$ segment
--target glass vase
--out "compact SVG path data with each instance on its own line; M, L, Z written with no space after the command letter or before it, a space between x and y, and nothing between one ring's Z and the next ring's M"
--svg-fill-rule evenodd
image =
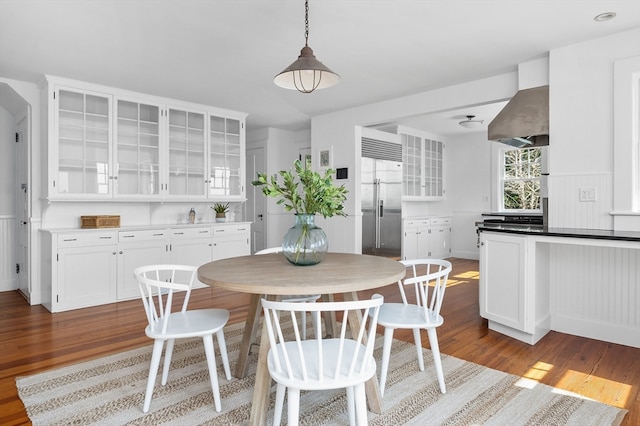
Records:
M304 266L317 264L323 260L328 250L328 240L324 231L315 225L315 216L311 214L295 214L296 222L294 226L288 230L283 239L282 247L284 255L291 264Z

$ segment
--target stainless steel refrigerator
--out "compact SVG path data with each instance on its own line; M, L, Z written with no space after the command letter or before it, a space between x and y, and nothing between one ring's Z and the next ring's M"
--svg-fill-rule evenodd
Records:
M361 193L362 227L362 253L391 257L400 257L401 253L402 184L402 161L395 155L390 155L391 160L362 157Z

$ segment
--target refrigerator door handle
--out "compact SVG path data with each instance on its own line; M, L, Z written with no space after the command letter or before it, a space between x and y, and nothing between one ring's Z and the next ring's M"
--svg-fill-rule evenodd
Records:
M380 218L382 215L382 200L380 200L380 179L375 179L375 195L376 207L377 211L374 218L375 224L375 248L380 248Z

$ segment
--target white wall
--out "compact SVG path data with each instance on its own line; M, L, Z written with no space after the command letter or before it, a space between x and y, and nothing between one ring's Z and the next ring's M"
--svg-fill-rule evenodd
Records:
M300 150L309 147L311 137L307 131L297 132L274 128L265 128L247 133L247 148L263 147L265 151L265 156L267 168L264 172L268 175L278 174L280 170L291 170L295 160L299 158ZM266 201L265 236L265 247L281 246L283 237L289 228L293 226L295 222L292 212L286 212L282 206L278 205L276 198L267 197Z
M613 229L613 217L609 214L613 209L613 140L614 136L613 117L613 63L619 59L640 55L640 30L632 30L550 51L550 105L549 218L550 227ZM597 188L597 202L579 202L578 192L581 187Z
M372 124L390 121L403 117L441 111L466 106L500 102L509 99L518 89L517 73L508 73L501 75L378 103L332 113L312 118L312 148L314 156L319 150L333 147L334 163L349 167L349 174L354 177L345 183L349 191L345 210L348 214L347 223L334 221L346 219L340 218L327 220L323 227L327 233L332 245L332 250L358 253L361 249L359 234L361 227L361 219L359 189L360 163L360 137L355 126ZM450 145L454 143L447 143L447 176L459 169L452 167L456 163L452 158ZM472 218L464 217L459 229L469 228L468 224L474 222ZM447 182L448 192L447 198L455 199L456 195ZM418 205L410 208L428 212L427 207ZM441 210L435 205L430 204L428 208L446 212L446 206ZM475 231L469 237L472 241L475 237ZM454 218L454 228L458 219Z
M17 290L17 276L15 272L15 230L16 226L15 179L15 132L16 128L13 114L0 106L0 232L0 247L2 254L0 261L0 291Z
M0 200L2 200L0 204L0 216L15 215L15 161L15 130L16 132L15 120L12 114L4 108L0 107Z
M471 259L478 259L479 255L475 222L482 220L481 212L493 211L491 202L492 198L491 166L492 142L488 141L486 132L476 132L468 135L451 138L447 146L447 203L452 211L452 227L451 240L452 256Z

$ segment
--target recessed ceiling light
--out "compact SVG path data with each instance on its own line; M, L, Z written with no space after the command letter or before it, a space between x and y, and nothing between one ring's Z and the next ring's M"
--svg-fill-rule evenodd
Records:
M602 13L594 17L594 20L598 22L601 22L610 20L616 17L616 13L614 12L604 12L606 13Z

